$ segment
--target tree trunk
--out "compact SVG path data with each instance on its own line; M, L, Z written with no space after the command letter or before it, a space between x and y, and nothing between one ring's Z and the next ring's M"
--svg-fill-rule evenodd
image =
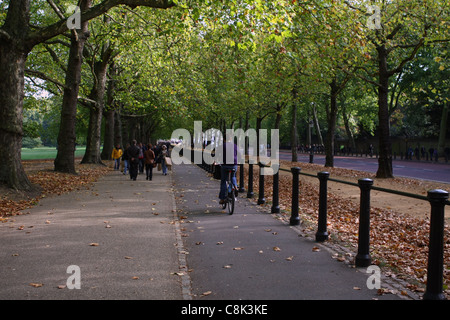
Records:
M322 136L318 119L317 114L316 108L317 107L313 106L313 118L315 130L318 137L319 143L319 145L324 145Z
M89 97L97 103L90 107L90 117L88 131L86 151L81 163L102 164L100 155L101 135L101 128L104 105L104 100L106 89L107 68L109 60L111 56L112 51L109 47L104 50L101 60L94 63L94 80L95 78L94 86Z
M378 169L376 175L377 178L393 178L392 157L392 149L390 137L389 111L388 100L388 91L389 77L387 61L387 51L384 45L377 47L378 54L379 72L378 103L379 109L378 115L379 121L378 134L379 132L379 148Z
M356 152L356 146L353 133L350 127L349 120L349 118L346 112L345 103L344 101L341 101L342 108L342 112L344 123L345 128L347 135L348 140L348 144L351 145L352 150L355 152Z
M115 116L115 110L111 109L110 109L105 112L105 124L103 144L103 148L101 154L101 160L111 160L111 156L114 146L115 148L114 139L114 130L115 126L114 122Z
M89 163L92 164L101 164L102 162L100 156L101 133L102 111L102 107L96 105L90 108L90 115L88 129L87 142L86 147L86 151L81 162L83 164Z
M297 162L298 160L298 154L297 152L298 148L298 144L297 123L297 92L295 88L292 90L293 98L292 111L292 115L291 140L291 151L292 157L291 161L293 162Z
M75 165L76 131L75 131L78 96L79 88L81 81L81 68L83 60L83 51L85 42L89 35L88 26L88 21L81 24L81 29L77 31L77 39L72 36L65 82L65 86L62 105L60 127L57 141L58 145L57 155L54 161L54 171L76 174ZM91 6L93 0L86 0L81 2L81 11Z
M449 111L448 104L445 104L443 107L441 121L439 134L438 147L438 155L444 155L445 145L445 144L447 129L448 115Z
M0 33L0 153L2 156L0 163L0 183L6 184L9 187L18 190L31 190L33 187L26 174L21 162L21 154L23 131L22 125L23 119L24 70L27 56L31 48L27 47L25 37L28 32L29 1L10 1L6 20L0 31L5 33Z
M0 182L5 183L9 187L19 190L30 190L32 186L23 168L21 160L21 153L23 132L22 128L23 114L23 100L22 96L24 88L23 74L26 60L26 53L21 52L21 49L16 47L16 43L12 44L1 42L0 45L0 107L0 153L2 156L0 163Z
M260 142L260 138L259 133L262 126L263 117L257 117L256 120L256 122L257 142L256 156L258 160L256 161L260 161L259 157L260 147L261 149Z
M108 84L106 96L106 106L107 110L105 113L105 125L103 149L102 148L101 159L104 160L110 160L112 152L114 147L118 144L122 147L122 142L116 142L115 135L116 125L115 116L116 112L114 103L115 79L115 67L113 61L109 66L109 72L110 78Z
M120 113L121 112L116 109L115 111L114 124L114 144L116 145L118 144L122 146L122 148L125 144L125 140L127 142L129 141L126 139L124 140L122 136L122 122Z
M327 107L327 118L328 126L327 137L325 145L326 158L325 163L325 167L334 167L334 143L336 126L336 122L338 110L337 101L338 87L335 78L330 85L330 105L329 110Z

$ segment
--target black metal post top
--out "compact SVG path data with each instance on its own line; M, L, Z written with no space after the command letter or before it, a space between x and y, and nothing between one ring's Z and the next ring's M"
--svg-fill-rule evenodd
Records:
M321 171L323 172L318 172L317 175L319 179L328 179L330 175L330 173L329 172Z
M358 185L361 187L371 187L373 185L374 181L371 179L367 178L363 178L358 180Z
M292 167L291 170L292 174L293 173L299 174L301 170L301 168L297 167Z
M439 189L436 189L428 191L427 195L429 200L440 200L444 201L448 199L449 198L449 194L447 191Z

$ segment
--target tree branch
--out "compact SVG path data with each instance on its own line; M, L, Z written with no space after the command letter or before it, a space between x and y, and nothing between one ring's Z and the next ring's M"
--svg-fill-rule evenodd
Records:
M91 20L105 13L115 6L122 5L126 5L131 7L142 6L165 9L175 6L172 0L104 0L99 4L90 8L83 12L81 12L81 23ZM67 19L64 19L46 27L32 32L28 36L28 44L32 47L40 43L50 39L68 30L67 25Z
M369 83L377 87L381 87L381 83L380 85L379 83L369 79L357 73L355 73L355 74L343 68L340 68L343 72L350 76L354 76L359 78L364 81ZM368 74L367 70L364 69L366 68L359 67L355 69L362 69L367 72Z
M29 69L25 69L25 73L31 76L37 77L43 80L48 81L56 85L61 88L66 89L67 87L62 83L56 80L49 77L42 72Z
M402 61L400 63L397 68L390 70L387 72L388 76L391 76L395 74L396 73L401 72L405 64L413 59L418 51L420 47L422 47L424 43L424 38L423 38L419 40L419 41L415 46L411 54L406 58Z
M51 6L54 11L58 16L60 19L65 20L65 18L63 14L57 6L52 0L47 0L47 3Z

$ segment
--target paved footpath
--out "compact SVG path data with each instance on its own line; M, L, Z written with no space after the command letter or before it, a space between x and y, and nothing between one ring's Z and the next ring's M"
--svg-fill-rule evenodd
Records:
M146 181L141 174L135 182L117 172L112 172L99 180L92 188L44 199L34 208L27 210L30 214L17 216L0 226L0 300L10 299L63 300L75 299L170 300L298 300L341 299L345 300L404 299L408 297L394 294L377 295L377 290L368 290L366 283L369 276L364 269L356 269L332 257L334 252L329 246L321 245L302 235L301 228L291 227L251 200L240 195L234 215L225 214L218 204L219 183L196 165L176 165L170 175L164 176L155 170L153 181ZM78 272L68 273L67 268L73 265L79 267L80 289L70 289L66 286L68 278L74 279ZM380 286L401 292L382 277ZM77 283L69 280L69 286Z
M203 170L194 165L180 165L174 167L173 183L175 191L178 213L182 219L182 229L186 252L193 299L213 300L320 300L324 299L335 300L408 299L400 294L403 289L382 276L380 286L399 294L377 295L377 290L368 290L367 285L368 275L365 268L353 268L348 263L340 262L332 256L337 253L331 246L319 244L303 234L300 227L292 227L269 212L270 208L256 205L256 201L245 198L246 194L240 195L233 215L228 215L221 207L218 202L219 181L214 179Z
M126 176L116 171L109 174L102 178L91 188L41 200L37 206L27 211L28 215L15 216L13 220L0 225L0 300L11 299L183 299L179 276L176 275L179 265L176 245L176 232L174 199L170 190L170 177L155 172L153 181L146 181L144 175L139 175L137 181L132 181ZM72 265L78 266L81 281L79 290L65 287L70 276L75 276L76 272L67 273L67 268ZM69 284L76 284L75 279Z

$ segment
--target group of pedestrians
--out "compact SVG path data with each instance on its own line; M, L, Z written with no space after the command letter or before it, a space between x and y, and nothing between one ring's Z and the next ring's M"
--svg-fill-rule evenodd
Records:
M114 161L114 170L119 171L121 170L121 161L123 165L123 174L126 175L128 170L130 177L130 179L135 181L139 173L143 174L145 168L146 179L151 181L153 177L153 168L157 168L158 171L162 171L162 175L167 175L171 165L170 152L169 150L170 144L162 142L155 146L151 144L144 145L134 140L131 143L126 145L125 149L122 149L119 144L114 148L111 156Z

